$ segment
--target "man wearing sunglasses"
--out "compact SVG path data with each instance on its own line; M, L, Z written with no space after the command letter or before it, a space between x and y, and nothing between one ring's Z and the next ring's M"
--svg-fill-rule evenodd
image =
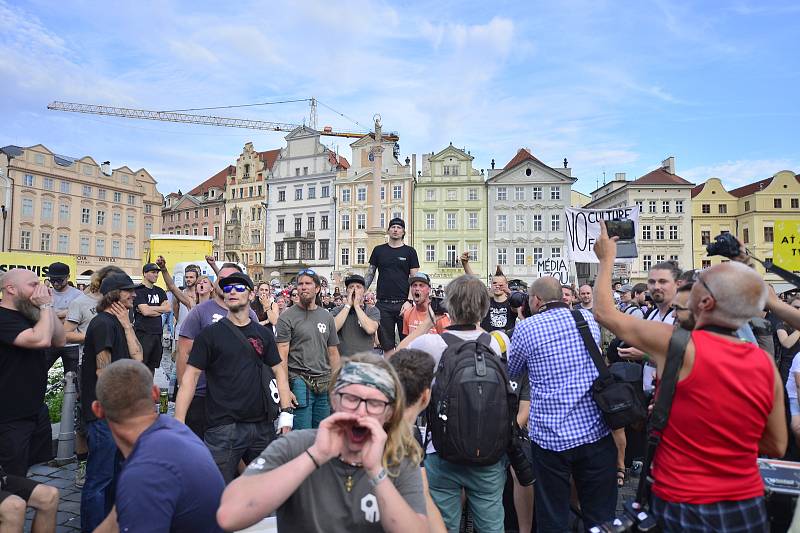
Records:
M677 326L690 331L694 329L695 325L695 320L691 311L688 306L689 295L693 286L693 282L686 282L677 289L676 294L672 301L671 309L675 318L675 323Z
M194 341L177 399L175 419L183 422L201 372L205 371L207 384L206 399L207 427L204 440L226 483L233 480L240 459L248 463L264 450L274 437L274 431L265 404L262 375L269 367L275 376L282 406L289 408L291 404L287 375L279 354L272 331L251 318L250 298L254 288L253 282L246 274L235 272L218 280L228 312L226 317L201 331ZM289 430L292 425L288 424L282 430ZM237 329L242 335L233 335ZM288 422L283 416L280 422ZM252 349L244 345L245 340Z

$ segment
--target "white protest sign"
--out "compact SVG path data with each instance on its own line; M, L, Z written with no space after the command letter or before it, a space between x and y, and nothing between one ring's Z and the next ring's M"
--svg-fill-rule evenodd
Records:
M598 259L592 249L600 234L600 220L633 220L635 230L638 234L639 216L639 210L637 206L627 206L611 209L581 209L569 208L565 209L565 240L566 256L570 261L578 263L599 263ZM617 258L616 262L632 262L634 258L624 259Z
M538 277L550 276L559 279L561 284L569 284L570 280L570 269L568 263L563 259L546 259L537 261L536 264Z

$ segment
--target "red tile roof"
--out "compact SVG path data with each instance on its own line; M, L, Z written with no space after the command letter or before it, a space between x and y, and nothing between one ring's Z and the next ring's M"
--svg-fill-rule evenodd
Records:
M740 198L751 195L756 192L760 191L769 186L774 176L734 189L728 192L734 196Z
M212 187L219 188L224 190L226 186L226 181L228 176L235 173L236 168L232 165L228 166L219 172L191 190L188 194L195 195L201 195L206 192Z
M266 170L271 171L277 159L280 154L281 149L275 149L259 152L258 151L259 159L265 162Z
M706 183L700 183L702 184L698 185L692 189L691 193L691 197L693 198L700 194L704 188L705 184Z
M329 150L328 155L330 164L335 165L338 170L346 170L350 168L350 164L344 156L338 156L338 162L337 159L337 154L334 152Z
M660 168L650 172L630 183L633 185L693 185L693 184L677 175L668 172L662 168Z
M545 164L532 155L528 150L524 148L520 148L515 156L503 168L504 170L508 170L514 167L527 160L530 160L547 167L548 165Z

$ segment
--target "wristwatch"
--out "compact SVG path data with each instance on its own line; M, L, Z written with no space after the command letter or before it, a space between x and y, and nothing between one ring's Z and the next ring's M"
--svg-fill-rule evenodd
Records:
M281 413L285 413L294 414L294 408L290 407L284 407L286 408L281 408L280 411Z
M52 308L55 306L51 303L47 304L42 304L39 308L40 310L49 309L47 308Z

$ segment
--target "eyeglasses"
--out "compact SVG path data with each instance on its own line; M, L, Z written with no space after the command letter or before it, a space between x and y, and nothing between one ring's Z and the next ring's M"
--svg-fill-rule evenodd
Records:
M681 311L689 311L688 307L687 307L674 304L670 306L671 309L676 312Z
M240 284L233 284L231 285L227 285L222 288L223 291L226 295L234 290L239 293L242 293L249 289L246 285Z
M700 274L700 271L696 271L694 277L695 281L699 282L709 294L715 301L717 300L715 296L707 284L702 278Z
M290 297L297 297L300 295L296 292L292 292L290 295Z
M362 402L365 404L367 413L373 415L380 415L384 413L391 402L389 402L377 399L366 399L347 393L338 392L341 407L347 411L357 411Z

